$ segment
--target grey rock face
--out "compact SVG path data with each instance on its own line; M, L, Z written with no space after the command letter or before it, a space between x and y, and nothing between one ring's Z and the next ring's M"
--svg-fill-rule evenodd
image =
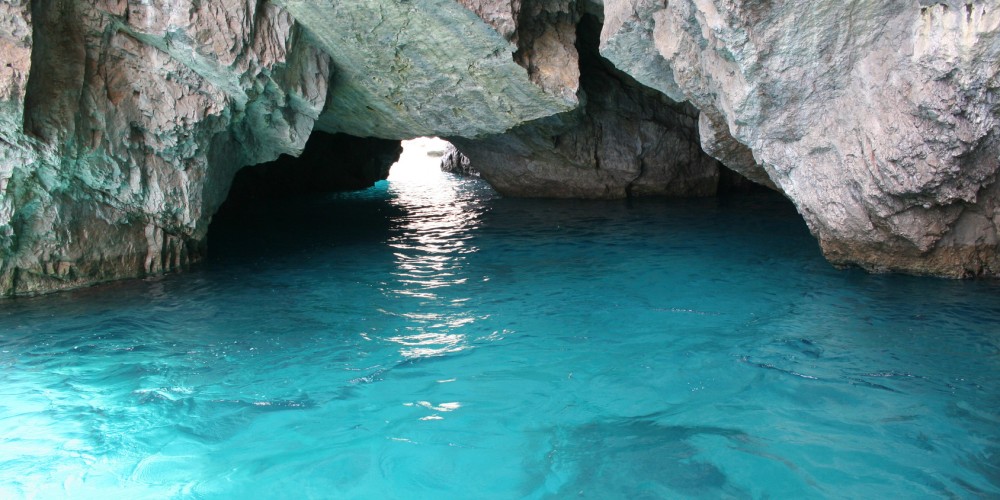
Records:
M580 54L581 80L585 104L575 111L527 123L505 134L474 140L459 138L450 139L470 161L471 165L501 193L513 196L598 198L623 198L627 196L665 195L670 196L707 196L715 194L719 175L718 163L698 147L697 110L688 105L677 104L658 92L644 87L612 67L597 55L597 35L601 26L590 17L581 26Z
M482 175L471 166L471 161L453 145L449 144L441 158L441 170L445 172L466 176L473 176L478 177Z
M558 83L548 84L548 76L541 76L541 88L528 79L525 70L514 61L514 53L520 49L510 41L517 20L498 7L478 11L506 33L506 38L488 25L470 9L452 0L414 0L403 2L281 0L282 4L308 29L314 41L335 60L336 76L330 86L329 100L317 126L320 130L394 139L402 139L423 136L475 136L502 132L523 122L571 109L577 105L575 91L564 92ZM575 90L575 78L570 82Z
M858 0L843 2L764 2L736 0L607 0L601 53L642 82L673 97L690 101L702 112L700 126L703 147L735 170L763 183L771 182L793 200L831 261L860 265L873 270L893 270L951 276L1000 274L996 177L1000 161L1000 64L1000 6L994 1L934 2Z

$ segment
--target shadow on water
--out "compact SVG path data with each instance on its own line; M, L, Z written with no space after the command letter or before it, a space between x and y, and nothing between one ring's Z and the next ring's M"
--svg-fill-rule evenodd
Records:
M715 440L729 447L740 448L751 438L740 430L706 426L664 425L653 420L638 418L590 423L556 435L544 469L557 474L570 470L574 472L559 490L550 496L554 498L574 497L648 499L673 498L749 498L751 494L733 485L722 470L711 462L711 458L703 455L701 442Z
M321 253L335 247L374 245L386 241L395 220L403 216L403 209L389 202L384 182L375 187L359 192L316 195L263 201L236 213L221 214L211 221L208 240L210 265L220 265L228 262L279 258L312 253Z

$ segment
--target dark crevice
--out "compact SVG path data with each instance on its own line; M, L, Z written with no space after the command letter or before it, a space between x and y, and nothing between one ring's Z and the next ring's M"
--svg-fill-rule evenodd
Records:
M363 189L388 176L389 167L397 160L401 151L400 141L371 138L361 138L343 134L329 134L317 131L312 133L301 156L282 155L275 161L245 167L236 173L226 200L216 215L217 218L235 214L256 203L303 195Z
M717 195L721 197L723 196L744 194L757 193L775 192L775 190L763 185L752 181L738 172L732 170L720 163L719 166L719 182L717 190Z
M327 193L365 189L388 176L390 166L397 161L402 150L400 141L372 138L361 138L343 134L329 134L316 131L311 135L302 154L298 157L283 155L274 161L245 167L236 173L226 200L214 216L209 231L209 245L213 245L214 234L229 234L233 226L256 224L265 211L297 200Z
M76 3L62 0L33 0L31 4L33 44L31 54L31 67L25 91L23 124L25 132L47 142L55 142L59 133L73 134L76 110L85 79L86 50L82 23L76 11Z
M685 137L691 146L697 148L699 154L705 154L701 149L697 126L687 122L686 117L696 124L700 111L688 102L676 102L660 92L645 86L617 68L609 61L599 54L600 33L603 23L594 16L587 14L582 17L577 31L577 48L580 55L581 86L589 101L588 105L618 110L621 103L604 103L605 96L612 95L611 86L621 88L635 109L647 108L652 104L673 113L656 113L648 117L673 131L677 135ZM753 182L741 174L726 167L720 162L715 162L719 172L717 194L721 196L771 191L771 189ZM638 159L640 166L639 174L625 187L626 197L636 196L635 185L647 171L647 165L643 158L644 150ZM599 152L595 150L595 162Z
M598 97L612 94L611 87L619 87L623 89L635 108L649 107L651 101L678 114L697 120L699 112L693 105L687 102L675 102L661 92L645 86L626 73L622 71L600 54L600 35L604 24L594 15L584 14L577 27L577 39L576 46L579 56L581 86L588 95L596 93Z

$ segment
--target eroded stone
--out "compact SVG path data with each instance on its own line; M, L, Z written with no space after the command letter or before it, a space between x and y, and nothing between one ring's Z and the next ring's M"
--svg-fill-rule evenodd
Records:
M998 58L1000 54L1000 6L990 1L889 3L872 0L820 3L782 3L735 0L682 0L665 3L651 0L607 0L605 4L608 21L602 34L602 54L645 84L693 103L702 113L702 146L734 169L763 183L766 178L793 200L831 260L870 268L952 276L972 274L998 275L996 246L991 240L999 220L991 197L1000 164ZM755 165L751 165L746 150L751 151ZM656 55L649 58L651 41Z

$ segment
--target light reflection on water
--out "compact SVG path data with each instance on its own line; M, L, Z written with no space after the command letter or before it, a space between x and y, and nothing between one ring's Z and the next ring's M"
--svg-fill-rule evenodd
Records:
M683 201L587 202L501 199L480 183L426 171L406 178L398 168L389 182L367 191L258 207L241 226L217 228L210 265L183 275L0 304L0 497L391 498L609 498L1000 497L1000 286L990 282L955 282L838 271L825 264L793 210L773 197Z
M397 165L392 168L388 183L392 204L400 209L402 215L393 218L387 241L396 261L396 268L392 273L396 280L384 289L389 301L395 295L419 299L418 311L403 313L415 326L407 326L403 335L392 336L387 339L401 345L400 353L407 358L433 357L461 351L471 347L463 333L451 333L476 320L466 313L440 314L443 297L439 296L438 289L465 284L468 279L465 271L466 255L478 251L471 242L480 223L480 218L485 208L484 191L471 191L458 184L448 182L450 176L440 171L440 158L430 153L443 150L448 144L438 139L423 138L404 142L404 150ZM451 302L467 300L460 298Z

